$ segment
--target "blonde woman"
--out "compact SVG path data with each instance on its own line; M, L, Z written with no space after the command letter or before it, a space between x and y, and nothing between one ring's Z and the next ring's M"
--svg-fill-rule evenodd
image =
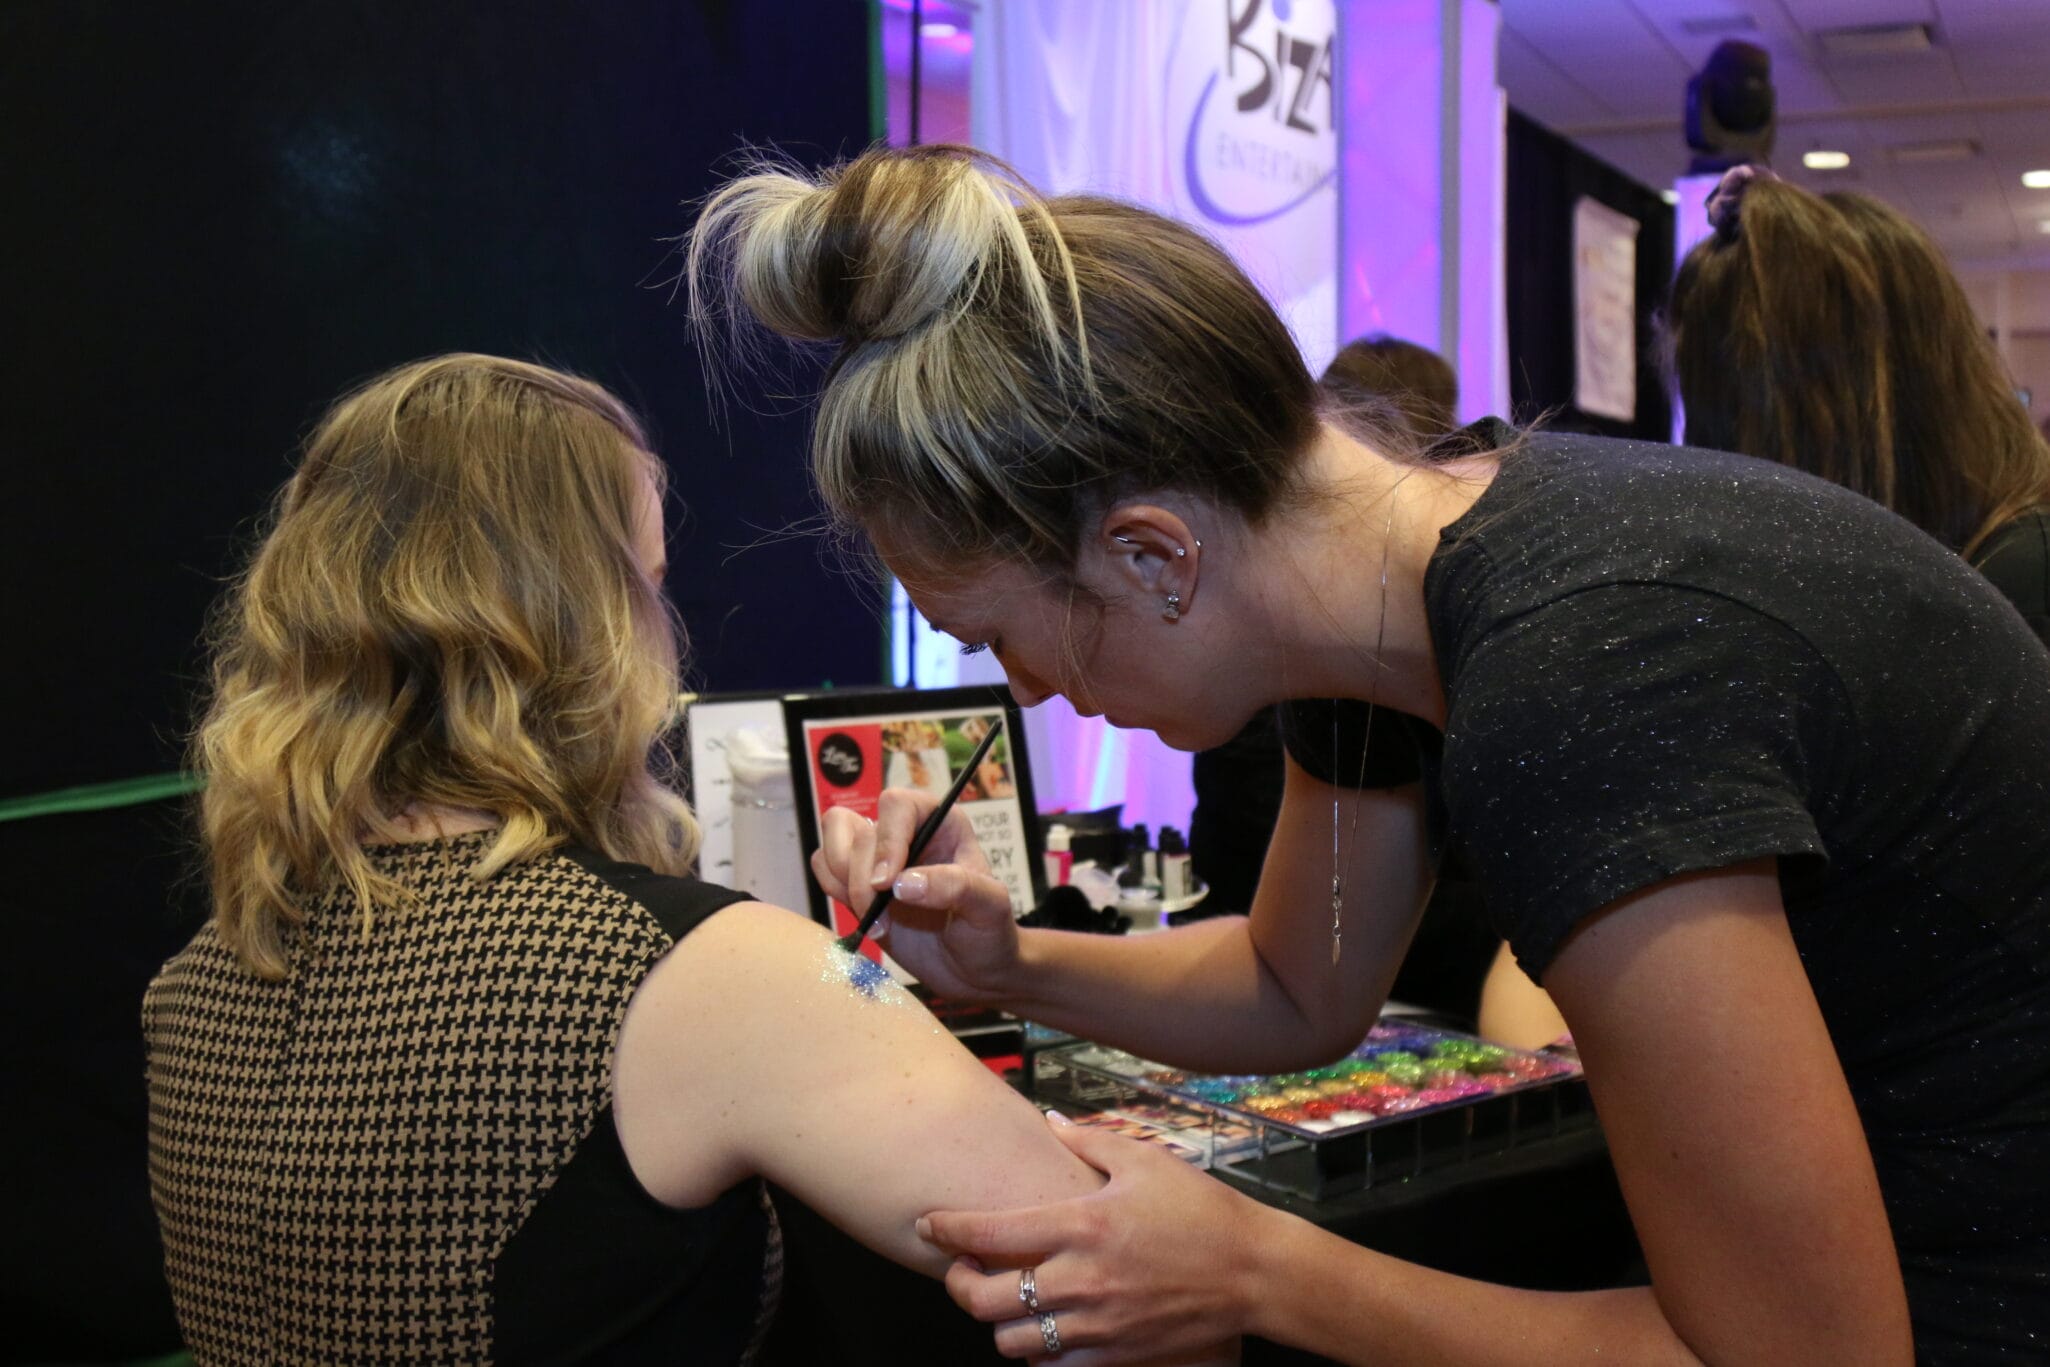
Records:
M1103 1194L1027 1212L935 1214L927 1227L939 1246L980 1259L948 1274L955 1298L980 1317L1006 1319L1022 1277L990 1259L1033 1257L1035 1291L1090 1363L1246 1329L1359 1364L2001 1362L2041 1356L2050 1323L2050 655L1964 561L1864 499L1795 471L1742 457L1478 426L1440 439L1424 462L1400 437L1334 422L1275 311L1225 254L1185 225L1088 195L1048 199L970 149L875 152L819 176L773 169L739 178L707 203L691 249L696 309L716 358L757 323L807 342L838 342L817 412L813 469L832 510L869 539L932 623L999 658L1022 704L1054 695L1192 751L1230 739L1259 707L1285 703L1286 796L1250 914L1126 940L1017 928L965 821L952 820L910 870L904 852L928 798L886 793L876 824L829 818L816 872L857 908L895 879L888 949L934 987L1205 1072L1285 1071L1329 1061L1360 1041L1381 1005L1448 840L1471 856L1492 923L1571 1026L1651 1273L1650 1287L1545 1295L1457 1278L1350 1245L1114 1136L1065 1135L1113 1178Z
M913 1232L933 1206L997 1207L1086 1194L1101 1184L1028 1106L945 1035L919 1007L803 917L694 880L692 815L650 766L677 689L677 633L664 595L663 473L632 413L596 384L519 361L457 354L398 368L338 402L313 435L252 561L229 595L213 643L212 700L196 742L215 918L153 983L146 1001L153 1185L180 1322L200 1362L738 1362L753 1356L776 1300L780 1245L759 1177L774 1178L879 1252L936 1275L949 1260ZM1051 1347L1060 1324L1021 1305L1012 1336ZM915 1360L919 1326L879 1325Z

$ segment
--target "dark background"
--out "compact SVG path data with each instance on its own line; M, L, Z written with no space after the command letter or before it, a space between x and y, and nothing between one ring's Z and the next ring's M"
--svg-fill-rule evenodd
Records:
M1512 404L1519 422L1552 413L1546 428L1665 442L1671 440L1671 405L1657 362L1656 314L1665 302L1673 272L1674 212L1657 193L1512 109L1508 117L1506 222L1507 323ZM1574 405L1576 374L1573 227L1574 205L1585 195L1639 221L1636 286L1640 360L1635 422L1627 424L1583 411Z
M816 0L797 9L709 0L493 0L492 4L247 0L171 5L16 2L0 7L0 162L11 190L1 224L0 319L8 340L0 378L0 570L8 587L4 711L14 719L0 797L175 768L203 615L304 434L340 390L393 364L449 349L496 351L577 369L617 390L647 416L691 518L674 529L669 586L693 633L699 682L720 690L819 684L819 661L833 661L841 683L877 680L882 659L872 591L825 567L806 537L749 546L809 515L801 399L771 419L738 410L714 432L697 358L664 280L674 275L668 243L744 139L781 145L807 161L858 151L869 138L866 8L857 0Z
M212 0L202 5L0 0L0 262L0 571L5 583L0 799L176 768L204 614L309 427L344 387L399 362L453 348L512 353L587 373L641 409L673 474L669 586L694 636L696 684L714 690L807 686L878 681L881 621L872 590L823 561L814 537L763 538L810 516L802 398L769 417L734 409L716 430L681 309L659 285L674 272L666 242L744 139L777 144L808 162L856 152L870 139L868 7L858 0L763 6L705 0L491 0ZM189 935L202 901L176 879L186 861L182 808L161 804L0 823L0 914L9 936L0 982L0 1164L11 1194L0 1220L0 1361L102 1360L175 1347L145 1183L138 1001L147 976Z

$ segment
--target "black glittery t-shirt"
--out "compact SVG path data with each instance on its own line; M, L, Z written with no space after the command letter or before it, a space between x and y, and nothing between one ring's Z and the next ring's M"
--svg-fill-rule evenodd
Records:
M2021 1361L2050 1354L2050 657L1989 583L1954 554L1871 502L1793 470L1731 454L1542 434L1511 454L1471 512L1446 529L1426 576L1425 601L1449 705L1443 740L1408 717L1394 720L1421 743L1405 747L1430 792L1434 841L1454 836L1483 884L1489 913L1528 971L1539 979L1572 928L1600 907L1675 875L1777 855L1789 922L1867 1130L1907 1280L1920 1357L1927 1362ZM1304 703L1283 710L1292 755L1327 782L1352 782L1358 750L1330 762L1330 712ZM1382 761L1381 781L1400 781L1401 762ZM1399 738L1377 720L1375 746Z

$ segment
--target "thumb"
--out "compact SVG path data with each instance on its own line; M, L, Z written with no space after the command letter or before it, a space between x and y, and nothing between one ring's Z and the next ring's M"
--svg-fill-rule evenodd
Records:
M1047 1112L1047 1118L1051 1129L1059 1141L1089 1165L1113 1178L1137 1161L1143 1161L1148 1145L1094 1126L1077 1125L1057 1112Z

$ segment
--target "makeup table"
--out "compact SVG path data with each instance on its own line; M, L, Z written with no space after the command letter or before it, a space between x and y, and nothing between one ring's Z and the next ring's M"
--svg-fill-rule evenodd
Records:
M1386 1157L1372 1185L1311 1200L1214 1165L1212 1175L1267 1203L1378 1251L1456 1274L1535 1289L1591 1289L1645 1281L1637 1244L1598 1128L1578 1114L1544 1132L1528 1126L1510 1145L1468 1145L1448 1160L1443 1146L1419 1145L1416 1161L1394 1176ZM786 1243L786 1299L765 1360L788 1363L830 1361L850 1364L999 1363L986 1329L958 1311L939 1286L872 1255L780 1191ZM1250 1367L1301 1367L1326 1360L1263 1341L1248 1341L1243 1360ZM1034 1099L1070 1112L1071 1098ZM1016 1082L1033 1074L1029 1047L1027 1063ZM1043 1047L1076 1041L1041 1037Z

